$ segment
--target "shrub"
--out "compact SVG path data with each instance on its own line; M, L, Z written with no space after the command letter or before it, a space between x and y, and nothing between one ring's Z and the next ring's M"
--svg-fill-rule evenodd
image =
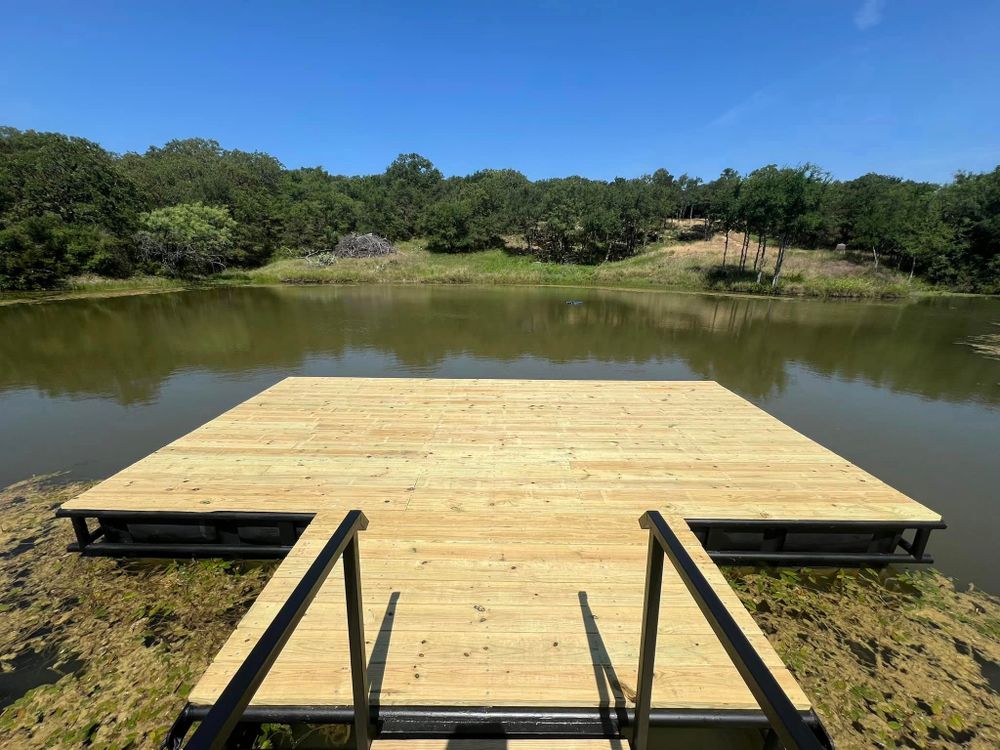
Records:
M21 291L49 289L59 286L69 270L67 262L67 237L62 221L54 214L48 213L27 218L0 230L0 291Z
M225 270L235 259L233 236L236 224L225 207L216 207L195 203L166 207L143 214L140 218L142 228L137 234L136 239L142 257L168 275L179 277L192 277Z

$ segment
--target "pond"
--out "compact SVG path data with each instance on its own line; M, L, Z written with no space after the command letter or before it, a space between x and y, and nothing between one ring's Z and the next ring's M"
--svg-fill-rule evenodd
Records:
M1000 536L1000 362L978 354L962 341L993 331L1000 318L1000 299L945 297L906 303L834 302L555 288L334 286L229 288L0 307L0 483L6 484L34 474L67 471L75 478L104 478L288 375L646 379L713 379L916 499L940 511L951 528L933 535L930 548L943 572L997 593L1000 589L995 543Z

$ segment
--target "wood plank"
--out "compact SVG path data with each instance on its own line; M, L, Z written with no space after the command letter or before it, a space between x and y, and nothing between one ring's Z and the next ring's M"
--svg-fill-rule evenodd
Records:
M761 656L800 709L810 703L685 523L685 518L911 521L939 520L938 515L713 382L532 381L334 378L291 378L280 382L82 494L64 507L90 510L279 511L317 514L189 696L196 705L211 704L348 510L360 507L372 522L361 538L365 628L375 702L386 704L604 707L634 698L645 569L646 535L637 525L639 514L653 508L663 513ZM664 577L653 702L663 708L754 708L754 700L677 575L668 569ZM338 563L253 700L254 705L346 705L351 702L342 574Z

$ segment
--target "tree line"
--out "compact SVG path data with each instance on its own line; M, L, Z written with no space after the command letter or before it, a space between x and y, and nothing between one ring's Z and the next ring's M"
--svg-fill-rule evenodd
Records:
M627 258L659 239L678 218L705 234L724 233L724 256L717 272L747 276L761 284L778 286L788 246L832 249L841 244L855 254L864 254L876 268L890 266L958 290L1000 292L1000 167L981 174L960 173L945 186L875 174L840 182L812 164L793 167L765 166L743 175L729 168L711 182L661 169L639 178L601 181L576 176L532 181L516 170L483 170L467 176L446 178L429 160L417 154L400 155L381 175L337 176L319 168L287 169L270 154L225 149L212 139L175 140L142 153L115 154L88 140L59 134L0 128L0 290L55 288L69 276L85 273L116 277L152 272L191 278L234 267L255 267L279 255L298 255L330 248L347 232L374 232L395 241L423 236L432 252L467 252L504 246L509 237L519 237L518 249L545 261L594 264Z

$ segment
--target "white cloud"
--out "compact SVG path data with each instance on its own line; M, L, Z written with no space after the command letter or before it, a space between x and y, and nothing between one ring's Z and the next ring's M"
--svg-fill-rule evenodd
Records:
M775 86L768 86L754 92L749 96L728 109L710 122L707 127L719 127L737 124L751 115L765 110L779 99Z
M885 2L885 0L864 0L861 6L854 15L854 22L858 29L863 31L871 28L881 23Z

